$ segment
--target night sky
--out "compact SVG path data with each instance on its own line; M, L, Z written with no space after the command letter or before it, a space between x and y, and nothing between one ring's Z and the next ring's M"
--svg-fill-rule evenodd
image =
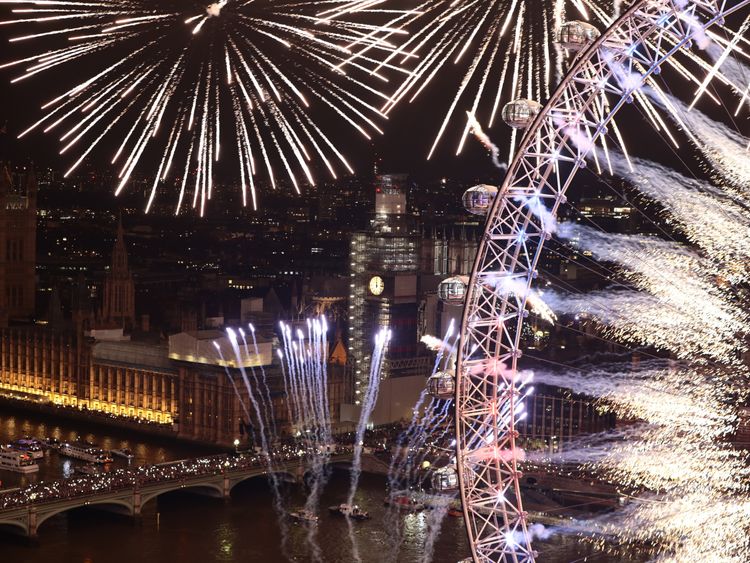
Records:
M461 115L467 103L466 98L461 102L449 130L431 161L426 161L426 156L451 100L461 81L465 65L447 66L413 104L406 100L392 112L389 121L380 121L385 135L375 135L370 143L358 133L329 114L320 113L320 103L314 104L310 112L343 150L359 174L369 174L375 164L380 172L406 172L421 178L446 176L461 180L495 178L500 182L503 173L494 169L487 152L475 139L471 138L458 158L455 153L463 124ZM3 143L9 158L16 161L29 159L62 171L77 159L80 149L63 156L56 154L60 146L54 136L36 131L21 140L15 140L15 135L43 115L39 109L42 104L99 70L105 64L111 64L113 53L108 54L91 56L72 65L65 65L51 72L46 72L11 86L9 80L18 74L18 69L0 69L0 95L3 102L0 111L0 123L7 123L8 137ZM645 118L632 108L629 113L637 119L620 118L627 138L637 140L637 149L672 163L680 160L670 151L665 151L663 140L641 129ZM88 165L95 168L105 167L123 135L114 131L87 159ZM44 47L60 46L52 38L4 47L2 61L28 56ZM217 169L216 181L230 183L237 181L236 155L225 155ZM500 147L502 158L506 159L510 128L497 118L493 128L487 131L491 139ZM6 44L8 35L33 29L27 26L13 30L7 26L0 28L0 44ZM156 164L145 159L138 172L147 178L156 170ZM226 126L222 145L232 146L231 128ZM327 179L320 169L321 164L316 162L318 179ZM4 6L0 11L4 20L10 10ZM102 186L102 189L111 190L113 186ZM86 137L92 140L99 133ZM232 119L231 113L224 119Z
M481 177L491 177L496 174L485 149L472 138L459 158L454 155L461 132L458 119L431 161L425 160L428 150L462 75L448 66L448 71L433 81L429 90L423 92L413 105L406 102L392 113L389 120L381 120L378 125L386 132L382 136L375 134L370 143L357 132L331 115L317 116L321 103L313 103L310 113L331 136L351 161L356 173L368 174L376 163L380 172L406 172L422 177L450 177L469 180ZM15 136L42 116L41 105L100 70L103 65L115 61L113 52L102 55L93 55L75 63L44 72L14 85L9 80L18 75L22 66L0 70L0 98L3 102L0 111L0 123L7 123L7 139L3 141L6 158L16 161L29 159L62 171L77 159L82 149L74 150L63 156L57 154L60 146L55 135L42 133L40 129L17 141ZM52 38L16 43L2 49L2 62L35 54L45 48L61 47L60 39ZM88 166L104 167L124 135L113 131L87 159ZM238 179L235 155L223 157L218 169L217 180L231 182ZM0 27L0 44L5 44L9 36L42 28L33 25ZM503 148L506 143L510 129L498 119L490 135ZM145 166L140 164L138 172L147 178L157 167L144 159ZM231 146L234 132L227 126L221 144ZM2 6L0 13L5 20L9 15L10 9ZM91 140L98 136L97 132L85 138ZM322 179L328 176L321 171L317 176ZM233 119L230 113L224 119Z

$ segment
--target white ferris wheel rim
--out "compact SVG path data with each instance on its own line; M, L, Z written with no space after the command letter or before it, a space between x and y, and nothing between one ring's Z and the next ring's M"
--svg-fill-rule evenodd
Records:
M632 100L632 94L666 62L726 16L750 6L750 0L638 0L578 57L526 132L488 215L467 289L456 368L456 456L460 491L472 559L479 563L526 563L535 561L520 491L519 452L515 446L517 406L522 385L517 379L517 361L521 354L519 347L527 297L545 239L551 237L542 218L536 217L529 200L548 203L545 207L554 218L577 169L585 166L587 159L621 107ZM641 76L643 81L634 87L616 73L618 67ZM505 281L524 284L525 292L497 291ZM532 255L527 253L526 241L538 240Z

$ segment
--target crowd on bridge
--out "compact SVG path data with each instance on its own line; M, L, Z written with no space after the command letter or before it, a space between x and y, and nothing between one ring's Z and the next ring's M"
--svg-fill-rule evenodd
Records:
M186 460L124 469L119 468L101 472L94 475L75 475L71 477L52 481L44 481L21 488L0 493L0 510L26 506L33 503L43 503L144 487L153 484L185 480L204 475L214 475L284 464L293 461L301 461L310 456L311 452L298 438L274 444L272 456L268 456L256 450L232 454L208 456ZM389 454L390 445L395 444L403 428L402 424L394 424L368 431L363 442L366 451L380 457ZM324 455L336 454L352 454L354 434L337 435L333 447L317 452Z
M139 488L152 484L185 480L198 476L247 470L257 468L269 463L282 463L301 458L296 452L284 451L274 454L272 461L258 454L216 455L162 464L141 466L131 469L117 469L92 475L85 475L34 484L0 494L0 509L7 509L32 503L41 503L70 498L76 498L121 490Z

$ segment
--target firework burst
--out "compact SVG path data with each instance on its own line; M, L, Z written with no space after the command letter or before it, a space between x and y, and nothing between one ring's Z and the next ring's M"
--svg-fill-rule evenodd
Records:
M418 3L412 10L397 13L389 23L391 27L410 30L410 36L385 59L385 64L397 63L410 70L409 74L381 108L387 114L402 101L412 102L440 75L452 66L460 69L462 79L438 127L428 158L432 156L452 123L463 128L457 150L459 154L473 128L473 120L490 129L496 122L503 104L515 98L546 99L555 81L562 73L562 63L567 54L554 41L558 28L568 19L589 20L596 23L611 21L611 16L618 9L605 0L556 0L549 2L526 0L501 1L495 0L429 0ZM387 1L344 2L319 15L332 19L356 11L385 11L391 4Z
M377 123L383 116L376 103L388 98L364 79L385 80L374 67L377 61L369 55L390 51L382 36L400 32L359 21L339 19L320 26L308 3L262 0L220 0L211 4L134 0L58 0L36 1L5 0L0 3L12 9L12 16L0 22L16 31L9 40L14 47L42 44L48 49L0 65L22 70L11 82L24 81L38 75L64 69L69 76L73 67L88 69L86 77L43 104L43 116L20 135L39 130L59 134L62 154L77 153L66 174L71 174L106 139L115 139L116 148L111 160L118 173L117 193L124 189L141 167L155 172L147 207L151 207L160 184L173 184L179 192L177 211L188 201L202 213L215 187L216 165L228 144L237 163L244 203L257 207L256 189L259 174L273 189L285 182L298 191L303 183L315 185L314 160L319 160L334 178L339 168L353 172L343 152L314 119L310 109L328 114L367 138L381 131ZM369 54L355 57L346 45L367 46Z

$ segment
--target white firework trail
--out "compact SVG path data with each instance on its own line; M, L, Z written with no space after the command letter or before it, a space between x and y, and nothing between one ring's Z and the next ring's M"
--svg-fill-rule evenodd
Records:
M458 67L461 80L437 130L428 158L432 157L440 142L453 123L462 130L457 145L457 153L461 152L475 119L489 129L495 124L502 103L522 96L539 100L549 97L553 79L550 69L567 55L561 50L550 51L550 44L564 18L589 20L601 24L608 18L609 2L602 0L555 0L551 2L538 2L531 0L514 0L507 2L492 0L422 0L405 11L402 3L391 1L371 2L365 1L346 2L320 12L319 16L331 20L358 11L390 10L397 12L388 23L388 27L410 31L409 36L384 58L383 65L396 64L408 69L410 73L380 108L387 115L401 102L414 102L431 83L444 73L454 72L451 67ZM366 45L359 52L369 50Z
M500 161L500 150L490 139L488 135L484 132L480 124L472 114L468 113L468 126L473 134L488 151L490 151L492 161L496 168L501 171L506 171L509 166L505 163Z
M650 424L675 429L682 434L697 433L715 441L736 431L738 418L734 410L727 407L742 390L746 376L741 376L745 370L693 367L683 362L663 360L652 360L631 368L621 364L589 365L565 371L550 371L534 370L535 383L569 389L574 392L596 398L607 408L614 411L620 419L645 421Z
M179 185L178 213L191 190L193 206L203 212L215 189L217 165L227 146L232 144L244 202L257 207L257 183L260 178L274 188L287 184L299 192L303 184L315 185L312 161L316 158L334 179L338 169L353 172L343 152L321 127L324 122L339 121L368 139L382 132L378 124L384 116L375 104L388 98L369 82L386 79L374 70L382 64L370 56L353 57L347 42L364 45L381 54L392 49L382 40L383 34L397 35L403 32L348 18L317 25L314 2L221 0L204 8L171 0L101 0L93 3L82 0L4 0L1 4L12 12L0 25L22 30L9 39L15 47L41 45L39 52L1 64L0 68L21 68L12 82L24 81L44 72L75 67L88 69L88 77L65 87L42 107L43 115L19 136L38 130L59 132L63 154L77 147L81 154L65 173L71 175L90 153L107 139L119 145L110 163L118 168L117 194L147 169L154 176L146 210L152 205L160 186Z
M271 446L275 440L272 436L270 441L266 431L270 421L269 414L273 417L272 404L269 409L264 403L263 394L256 380L255 389L250 383L244 366L251 358L246 349L244 356L238 342L236 332L231 329L227 329L226 334L234 355L234 364L239 367L242 379L248 399L253 408L252 417L229 369L229 364L224 357L221 346L217 341L213 342L215 349L227 376L230 381L242 408L247 418L247 423L251 425L254 419L257 423L257 432L253 424L253 437L260 445L262 458L266 467L266 474L272 489L274 510L281 535L281 553L287 556L288 527L282 501L280 489L280 483Z
M599 261L616 263L624 268L623 278L634 286L644 290L677 311L688 311L700 302L709 315L717 315L714 322L726 324L727 328L741 334L749 333L748 314L733 304L729 298L734 290L719 287L715 280L724 273L725 267L699 255L685 246L653 237L607 233L572 223L563 223L559 234L562 238L573 241L585 248Z
M375 336L375 345L370 362L369 377L364 397L361 403L361 409L354 440L354 452L352 464L350 485L347 502L351 507L354 503L354 497L356 493L361 473L361 458L363 450L365 432L377 400L381 379L381 370L388 344L391 338L391 331L383 327ZM360 562L361 558L353 530L352 518L347 518L349 537L352 546L354 561Z
M298 328L296 334L290 325L282 322L280 328L284 352L279 354L284 368L286 400L291 416L290 423L298 436L298 444L306 453L306 464L310 472L309 484L310 488L305 505L305 510L313 514L317 512L321 494L328 480L327 463L333 441L331 429L330 406L328 402L328 385L327 364L328 356L327 323L325 317L306 320L307 333ZM307 541L311 551L311 558L316 561L323 561L323 556L317 537L317 526L307 526Z
M527 287L525 280L506 276L492 276L482 279L482 283L495 288L496 291L499 296L504 296L513 295L518 301L519 306L525 305L535 314L548 323L553 324L558 319L551 307L547 304L539 291Z
M706 157L711 166L706 168L706 172L715 176L717 172L721 180L721 188L729 194L739 199L746 205L750 205L750 153L748 149L750 139L740 134L737 130L711 118L696 109L690 109L679 100L673 99L672 104L680 114L683 123L693 134L692 138L694 142Z
M420 395L412 410L412 417L409 425L399 436L396 449L389 464L388 479L389 495L395 495L398 490L409 489L416 484L421 463L427 454L425 446L429 441L441 439L447 430L439 431L450 415L452 402L430 398L426 387ZM455 354L459 335L455 333L454 324L452 320L442 340L429 335L423 339L428 346L435 345L432 349L437 352L432 375L442 371L455 372ZM401 545L402 535L401 522L396 507L391 506L385 519L385 524L390 534L390 547L389 560L397 560ZM436 526L430 529L430 533L436 533L442 520L434 522Z
M631 159L632 168L625 158L613 153L611 161L615 173L631 182L636 188L665 209L685 233L689 240L701 248L710 256L726 265L725 275L731 277L748 275L747 263L750 256L750 239L746 235L750 227L750 213L719 188L706 181L687 177L668 167L646 160L637 158Z
M607 338L645 345L672 352L679 358L734 363L745 336L746 324L744 319L737 319L731 307L725 304L712 305L705 308L698 307L694 301L686 308L676 287L669 295L657 296L634 290L602 290L589 292L585 294L565 294L554 291L545 291L542 295L545 302L559 315L574 315L592 320L603 328Z

